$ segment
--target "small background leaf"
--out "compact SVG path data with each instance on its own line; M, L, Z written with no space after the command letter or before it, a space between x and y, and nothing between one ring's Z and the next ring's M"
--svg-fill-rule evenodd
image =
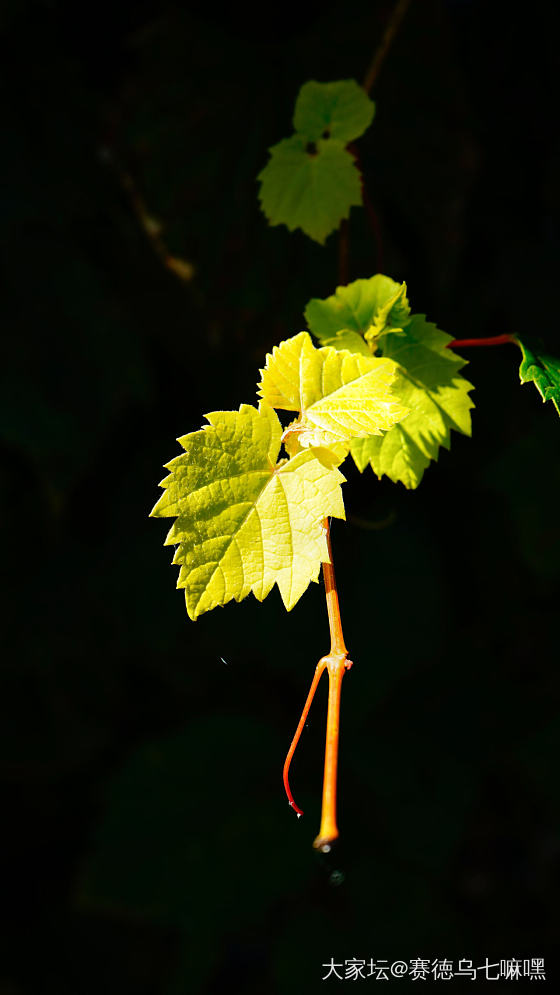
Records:
M317 141L314 147L309 149L307 140L300 134L281 141L270 149L270 160L257 177L261 182L259 197L263 211L271 225L285 224L290 231L300 228L315 241L324 244L326 237L337 228L341 220L348 217L352 206L359 206L362 202L359 174L352 157L343 144L332 139Z
M301 87L296 102L293 122L296 130L311 141L317 141L327 129L332 138L345 144L358 138L366 131L373 119L375 111L375 105L362 88L354 79L325 83L309 81Z

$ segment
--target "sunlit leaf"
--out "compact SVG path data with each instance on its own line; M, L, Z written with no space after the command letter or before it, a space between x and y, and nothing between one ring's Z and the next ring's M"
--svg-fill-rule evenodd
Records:
M410 412L406 419L392 428L380 438L356 439L352 444L351 453L359 469L363 470L369 463L378 477L386 475L395 482L400 481L408 488L417 488L430 461L438 459L439 447L449 448L451 428L469 436L471 432L470 410L474 405L468 394L473 387L459 372L466 362L446 347L452 339L421 315L414 315L402 333L398 335L387 335L382 340L381 348L385 357L390 357L398 364L399 372L394 389L400 400L409 407Z
M327 347L316 350L308 333L303 332L279 345L269 354L259 387L260 394L272 406L282 409L300 411L300 418L290 431L296 432L301 446L329 446L334 443L347 442L354 438L381 434L407 415L408 411L391 391L397 368L391 360L364 356Z
M334 294L325 299L311 299L305 310L305 317L309 328L323 345L330 345L338 349L345 348L364 354L370 354L376 347L379 336L383 333L401 331L410 319L410 308L406 295L406 285L398 283L383 274L378 274L368 279L359 279L345 286L338 286Z
M152 512L153 516L177 518L166 539L166 544L177 545L173 562L181 567L177 586L184 588L188 615L193 619L204 612L233 600L240 601L251 592L262 601L277 583L286 608L291 610L310 583L317 580L321 563L329 561L322 521L327 516L345 518L340 484L345 481L330 453L309 449L288 460L278 461L283 429L275 412L263 401L259 409L243 404L238 411L219 411L206 415L209 425L178 440L185 452L167 464L170 474L161 482L164 492Z

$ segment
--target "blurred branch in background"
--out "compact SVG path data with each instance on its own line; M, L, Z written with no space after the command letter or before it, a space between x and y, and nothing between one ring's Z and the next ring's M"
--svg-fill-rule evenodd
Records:
M164 266L172 272L183 282L191 282L195 275L195 266L189 261L171 254L163 236L164 226L148 209L133 177L122 165L111 148L105 145L100 148L101 159L113 167L126 194L136 217L141 227L157 255L161 260Z

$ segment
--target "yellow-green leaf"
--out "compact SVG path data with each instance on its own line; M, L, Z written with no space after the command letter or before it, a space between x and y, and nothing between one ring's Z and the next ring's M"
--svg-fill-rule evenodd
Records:
M451 428L470 436L471 430L470 410L474 405L468 394L473 387L459 372L466 362L447 347L452 338L420 315L413 316L401 335L388 335L382 339L383 354L393 359L398 365L398 376L394 390L410 410L408 417L385 434L383 438L357 439L352 442L351 452L358 469L363 470L369 463L378 477L386 475L395 482L400 481L408 488L416 488L431 460L437 460L440 446L449 449Z
M329 516L344 518L341 484L345 481L329 452L308 449L287 460L278 461L283 429L275 412L263 401L258 409L243 404L238 411L217 411L206 415L209 425L178 440L185 452L166 465L171 472L162 482L163 492L151 515L177 518L166 539L166 544L177 545L173 562L181 567L177 586L185 589L187 611L191 618L233 599L240 601L251 592L261 601L277 583L286 608L292 609L311 581L317 581L321 562L328 562L328 551L321 520Z
M329 347L315 348L308 333L303 332L283 342L269 354L259 387L259 394L273 407L301 412L299 420L290 432L297 432L301 447L325 446L380 434L394 425L408 414L408 409L401 405L391 391L396 372L396 365L392 360L360 355Z
M369 354L374 351L379 337L382 333L400 332L410 320L410 307L406 295L406 285L398 283L383 274L377 274L367 279L358 279L347 285L337 287L335 293L327 298L310 300L304 312L309 329L323 345L330 345L336 348Z
M363 336L373 351L376 347L378 339L383 335L391 333L398 334L402 332L404 325L408 323L410 310L406 294L406 284L402 283L394 294L384 304L380 305L369 327Z

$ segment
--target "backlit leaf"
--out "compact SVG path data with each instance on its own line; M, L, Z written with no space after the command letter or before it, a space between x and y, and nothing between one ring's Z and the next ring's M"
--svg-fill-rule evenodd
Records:
M337 287L335 294L325 299L311 299L305 310L305 317L309 328L322 344L368 354L375 350L380 333L402 330L410 319L410 308L406 295L406 285L398 283L386 276L378 274L368 279L359 279L346 286Z
M399 374L395 383L395 393L410 409L410 415L380 438L358 439L352 442L351 453L359 469L363 470L369 463L379 478L385 473L392 481L401 481L408 489L417 487L429 462L438 458L440 445L449 448L451 428L469 436L471 432L470 410L474 405L468 394L473 387L459 372L466 362L446 347L452 339L421 315L414 315L402 333L398 335L387 335L381 341L382 356L391 358L398 364Z
M315 349L308 333L303 332L277 346L269 353L258 392L273 407L300 412L300 419L289 431L298 433L300 446L329 446L336 443L347 442L354 438L381 434L407 415L408 411L391 391L397 368L391 360L339 351L330 347Z
M329 561L322 521L327 516L345 518L340 484L345 481L329 452L309 449L290 459L278 461L283 429L275 412L263 401L258 409L243 404L238 411L219 411L206 415L209 425L178 440L185 452L166 465L171 472L162 482L163 492L151 515L177 518L166 539L166 544L177 545L173 562L181 567L177 586L185 589L187 611L191 618L233 599L240 601L251 592L262 601L277 582L285 607L291 610L311 581L317 581L321 563Z

